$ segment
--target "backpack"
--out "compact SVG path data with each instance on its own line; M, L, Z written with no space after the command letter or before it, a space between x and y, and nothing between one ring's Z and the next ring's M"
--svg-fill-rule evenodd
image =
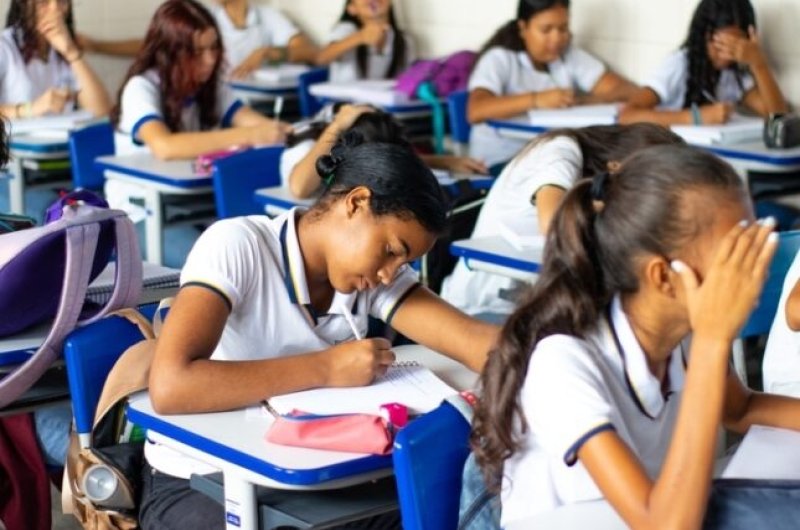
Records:
M52 319L53 323L45 340L35 353L16 369L0 380L0 408L7 406L32 386L59 356L64 338L75 326L93 322L115 308L134 305L138 300L141 289L142 267L133 225L124 212L91 206L81 200L73 201L67 197L60 200L60 217L43 226L0 235L0 321L0 337L12 335L36 324ZM116 247L117 275L114 292L106 305L90 316L81 314L88 284L107 264L114 247Z

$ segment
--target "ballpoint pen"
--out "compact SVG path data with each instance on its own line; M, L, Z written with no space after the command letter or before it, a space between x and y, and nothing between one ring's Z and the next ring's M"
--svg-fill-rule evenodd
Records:
M356 340L362 340L363 338L354 320L351 312L345 307L343 307L343 315L345 319L351 328Z

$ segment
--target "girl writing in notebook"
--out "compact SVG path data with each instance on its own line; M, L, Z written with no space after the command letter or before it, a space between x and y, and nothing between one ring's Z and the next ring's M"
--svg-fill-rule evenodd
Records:
M253 404L271 396L316 387L343 387L367 385L395 359L389 342L382 338L356 339L365 335L369 315L383 320L404 335L479 371L498 332L496 327L469 318L420 285L408 263L425 254L446 225L447 202L434 175L408 146L365 141L357 132L344 133L328 155L318 158L317 169L326 186L320 200L307 211L295 208L280 217L252 216L219 221L204 232L194 247L181 274L181 288L158 341L151 372L150 393L155 409L161 413L185 413L227 410ZM209 471L203 464L191 461L158 444L148 443L144 452L155 473L146 473L141 516L142 528L223 528L224 509L188 487L189 474ZM348 314L355 324L355 331L348 323Z
M582 179L617 166L619 162L637 150L651 145L683 143L679 137L665 128L650 124L639 124L630 126L599 126L551 131L531 141L503 170L490 190L482 207L471 237L499 236L509 239L531 240L538 236L544 239L556 210L567 192ZM469 269L463 259L459 260L452 274L443 283L442 297L469 314L490 313L508 315L515 309L516 296L522 288L521 282L505 276Z
M281 142L290 128L287 124L268 119L238 101L221 78L222 59L224 50L214 18L206 8L194 0L167 0L156 11L148 29L143 46L129 70L120 92L117 105L112 111L111 118L117 130L116 143L117 154L122 154L147 148L159 159L193 158L201 154L240 145L259 145Z
M711 154L684 145L647 147L625 160L617 171L601 173L572 187L552 220L541 274L525 303L506 322L498 347L492 351L480 381L484 398L474 419L473 448L488 480L501 496L503 527L564 505L605 498L630 528L701 528L709 494L719 427L743 433L754 423L800 430L800 400L750 391L743 386L730 366L731 344L758 300L777 242L773 219L754 220L747 192L733 168Z
M316 60L317 65L329 65L331 82L345 82L360 79L393 79L417 58L413 40L397 26L391 0L347 0L339 22L332 30L329 44L318 53Z
M469 81L468 121L476 125L472 128L470 140L470 154L485 161L491 166L511 159L524 146L524 141L502 138L490 127L482 122L491 119L506 119L524 115L530 109L554 109L568 107L581 103L613 102L625 99L633 90L633 85L609 70L602 62L583 50L572 45L569 27L569 0L519 0L516 18L503 25L483 47Z
M281 178L297 198L308 198L319 192L323 186L323 182L317 172L315 165L318 158L329 153L331 149L341 135L348 130L356 130L363 136L365 141L396 143L410 145L400 124L389 114L366 105L345 105L338 107L325 107L321 112L321 117L318 121L312 122L306 132L290 136L281 159ZM468 157L445 155L428 155L421 154L420 158L431 168L447 170L457 173L486 174L488 170L482 162Z
M21 119L59 113L73 109L76 105L99 117L109 114L110 100L101 82L86 60L83 51L76 42L73 26L72 4L71 0L12 0L8 13L6 27L0 37L0 115L10 119Z
M736 105L740 104L751 111L763 116L787 111L788 107L768 63L757 36L754 9L748 0L702 0L694 12L687 37L681 48L666 58L658 70L630 100L628 106L620 115L621 122L648 121L664 124L719 124L727 121Z

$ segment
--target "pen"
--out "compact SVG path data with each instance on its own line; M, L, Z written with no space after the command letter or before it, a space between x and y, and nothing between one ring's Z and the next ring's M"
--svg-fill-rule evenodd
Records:
M277 96L274 105L274 118L276 121L280 121L280 116L282 112L284 101L284 96Z
M275 409L271 406L267 400L262 400L261 399L260 404L264 410L274 417L278 417L279 415Z
M702 95L709 101L713 103L717 103L718 101L709 91L704 89L703 91L702 89Z
M343 315L345 319L349 325L354 335L356 340L362 340L363 338L354 320L351 312L346 307L342 307L343 311Z

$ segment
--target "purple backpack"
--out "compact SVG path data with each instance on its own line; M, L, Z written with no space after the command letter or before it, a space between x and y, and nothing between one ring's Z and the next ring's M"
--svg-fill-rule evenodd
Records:
M454 92L466 89L471 70L477 55L471 51L464 50L452 54L442 59L434 60L420 60L416 61L398 76L395 89L411 97L417 97L417 91L421 84L430 80L438 97L443 98Z
M60 206L47 210L50 223L43 226L0 235L0 337L12 335L36 324L52 319L53 323L47 337L37 351L15 370L0 379L0 409L12 402L34 384L60 354L64 338L75 326L90 323L117 308L136 305L141 291L142 266L133 224L123 211L91 206L71 193L59 201ZM86 290L91 278L99 274L107 264L115 246L117 269L114 292L107 304L91 317L81 320Z

